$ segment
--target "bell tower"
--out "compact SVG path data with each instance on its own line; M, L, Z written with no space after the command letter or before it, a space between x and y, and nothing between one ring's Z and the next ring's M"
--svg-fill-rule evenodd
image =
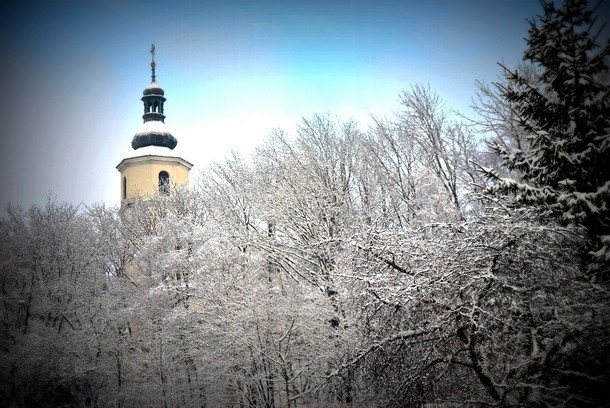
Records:
M167 154L177 146L178 141L169 131L165 123L164 104L166 100L164 91L156 82L155 44L151 48L151 84L145 88L141 99L144 106L143 123L134 136L131 143L132 149L141 151L141 155L124 159L116 167L120 173L121 206L128 205L136 200L151 198L157 196L169 196L178 185L188 186L189 180L189 172L193 165L180 157Z

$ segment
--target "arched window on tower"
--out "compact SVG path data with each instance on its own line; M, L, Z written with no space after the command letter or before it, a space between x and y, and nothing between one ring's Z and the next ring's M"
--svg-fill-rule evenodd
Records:
M168 196L170 193L170 177L167 171L160 171L158 177L158 181L159 195L164 196Z
M127 196L127 184L126 177L123 177L122 184L122 199L125 200Z

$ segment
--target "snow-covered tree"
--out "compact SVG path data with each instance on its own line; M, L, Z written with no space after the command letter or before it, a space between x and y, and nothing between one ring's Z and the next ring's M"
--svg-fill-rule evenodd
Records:
M558 8L553 2L543 1L544 15L531 22L524 60L534 65L539 75L534 76L504 67L506 82L497 84L500 94L508 102L517 124L525 134L527 149L495 142L489 144L508 169L517 173L517 178L502 177L490 167L482 169L494 183L488 189L493 192L512 195L516 203L534 206L559 218L564 224L582 227L592 242L590 250L596 260L608 264L610 257L610 169L608 162L610 155L610 87L608 71L609 42L600 48L598 42L601 28L597 29L595 9L589 9L586 0L567 0Z
M360 339L359 351L337 370L355 369L357 394L362 406L418 406L429 403L481 406L562 406L597 407L607 403L608 371L604 356L608 346L608 304L606 288L581 279L578 253L583 243L581 238L569 229L537 223L528 212L504 213L493 210L474 221L409 228L400 233L384 231L359 234L346 244L349 252L336 267L344 288L349 319Z
M473 117L468 119L485 138L489 142L499 145L510 151L517 150L525 152L529 150L529 146L526 136L526 132L518 123L516 115L512 108L511 103L498 92L498 84L488 84L481 81L476 81L477 90L475 99L472 107L477 114ZM503 177L517 177L518 173L503 166L501 158L493 151L485 148L480 154L477 163L492 168ZM530 78L528 80L534 82L538 81L540 76L534 65L522 63L516 69L522 76ZM507 79L500 79L503 87Z
M475 158L476 150L476 141L474 135L469 127L451 118L451 111L445 105L440 96L429 88L419 85L415 85L408 91L403 91L400 96L400 102L403 110L397 118L401 131L401 137L411 139L411 145L416 148L422 167L433 176L442 187L449 203L453 206L458 218L462 218L468 213L467 199L466 195L470 188L469 184L478 178L474 166L469 162Z
M355 151L359 141L360 134L354 122L339 123L328 115L315 115L310 119L304 119L298 129L296 137L292 138L283 131L275 131L266 144L259 148L254 158L258 181L262 195L258 205L261 221L268 222L271 230L265 231L273 236L273 248L268 245L267 239L261 243L267 248L270 257L282 270L302 276L323 289L332 288L332 271L337 253L337 245L341 237L349 232L354 225L353 190Z
M18 406L83 405L105 399L100 393L101 386L106 380L106 365L101 357L107 327L102 317L108 304L103 296L106 277L104 265L106 257L102 254L97 235L92 225L77 206L50 200L45 205L32 207L27 212L13 206L8 209L8 217L0 222L0 246L2 253L0 264L0 276L2 313L0 318L2 346L0 350L0 398L8 405L14 404Z

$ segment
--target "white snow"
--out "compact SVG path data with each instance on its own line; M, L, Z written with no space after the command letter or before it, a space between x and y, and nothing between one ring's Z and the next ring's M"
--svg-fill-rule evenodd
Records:
M143 123L137 131L135 135L137 136L142 135L150 134L152 133L156 134L169 135L171 134L168 129L165 123L160 121L149 121Z

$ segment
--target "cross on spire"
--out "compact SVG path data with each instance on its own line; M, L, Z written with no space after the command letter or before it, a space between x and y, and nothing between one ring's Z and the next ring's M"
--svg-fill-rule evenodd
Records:
M151 69L152 73L151 78L152 78L152 82L155 82L156 78L155 71L156 64L154 59L155 55L155 45L156 44L152 43L150 52L152 56L151 64Z

